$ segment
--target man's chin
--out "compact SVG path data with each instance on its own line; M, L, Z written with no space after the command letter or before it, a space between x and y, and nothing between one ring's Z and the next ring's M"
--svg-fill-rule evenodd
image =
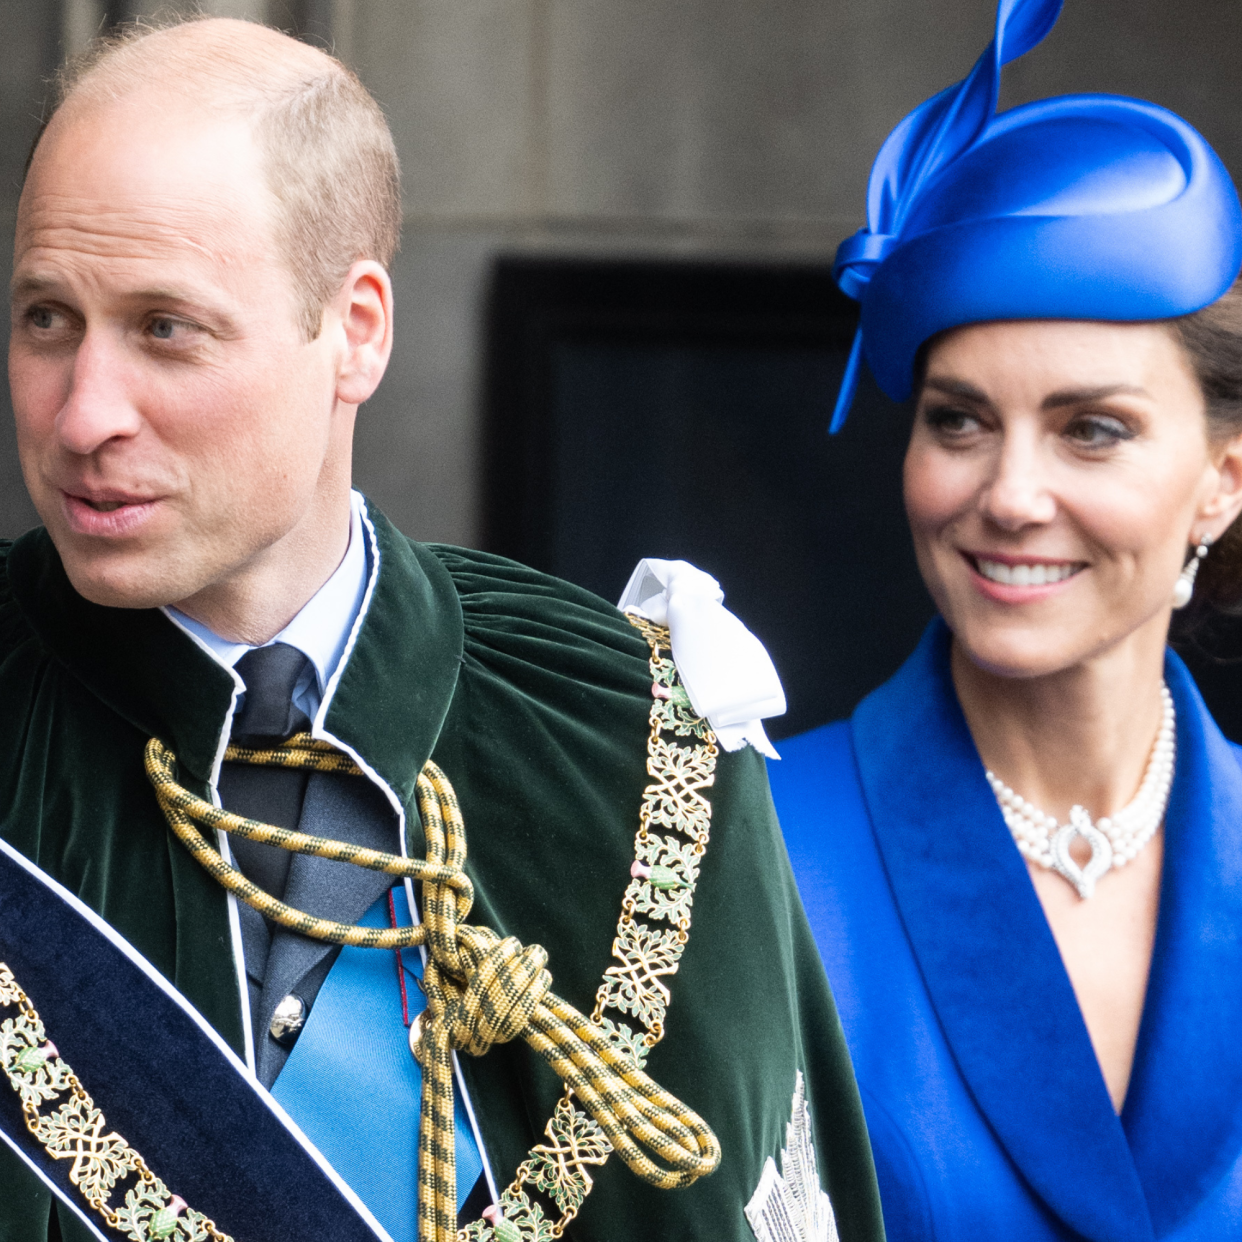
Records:
M193 594L195 587L182 581L168 570L163 558L135 555L84 556L72 550L67 551L57 542L66 573L74 589L88 601L106 607L132 609L146 609L164 606Z

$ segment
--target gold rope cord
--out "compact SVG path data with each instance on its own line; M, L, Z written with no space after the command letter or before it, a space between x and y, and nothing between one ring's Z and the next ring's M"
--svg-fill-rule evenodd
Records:
M559 1237L592 1187L586 1164L602 1165L614 1148L637 1175L660 1188L681 1188L718 1167L720 1146L705 1121L643 1073L647 1051L661 1038L670 991L662 979L675 974L688 937L693 889L709 835L711 806L703 791L713 783L717 750L711 729L693 713L667 650L667 631L630 615L651 648L652 696L647 767L655 781L644 790L634 865L608 967L590 1020L550 990L546 950L465 922L474 892L464 872L466 833L451 781L429 760L416 785L416 800L428 847L423 862L278 828L238 816L199 799L175 781L176 757L155 738L146 747L146 771L171 827L195 857L223 886L283 927L328 942L378 948L427 945L424 984L428 1000L415 1050L423 1070L418 1203L420 1242L449 1242L457 1231L452 1069L453 1049L481 1056L494 1044L521 1037L555 1069L566 1090L546 1128L548 1142L536 1145L501 1198L502 1216L472 1224L456 1235L462 1242L540 1242ZM410 929L364 929L314 917L286 905L249 882L207 842L202 830L215 829L272 845L421 881L424 922ZM362 775L348 757L303 733L270 751L229 748L225 757L233 761ZM554 1202L561 1216L551 1221L522 1186L541 1192ZM606 1007L639 1019L644 1033L602 1016ZM671 827L687 839L654 835L651 826ZM683 747L664 734L694 739Z
M350 946L390 949L423 945L427 932L426 926L388 929L358 927L312 916L287 905L255 885L227 862L202 834L204 829L217 830L288 850L352 864L398 876L445 885L461 893L467 911L474 900L471 882L463 871L284 829L236 815L195 796L175 780L176 759L172 752L153 737L146 746L146 772L170 826L195 859L224 887L277 924L314 939ZM264 766L288 767L361 776L362 772L348 756L302 732L277 748L259 751L230 745L225 756L228 760ZM418 780L419 806L437 781L447 784L447 778L431 763Z
M212 1221L173 1194L119 1134L106 1131L106 1119L48 1037L37 1011L6 965L0 961L0 1008L18 1007L18 1015L0 1021L0 1067L19 1096L27 1129L54 1160L73 1160L68 1176L93 1210L100 1214L109 1227L135 1242L234 1242L229 1236L220 1232ZM114 1209L109 1204L115 1187L133 1177L137 1180L126 1190L123 1205Z

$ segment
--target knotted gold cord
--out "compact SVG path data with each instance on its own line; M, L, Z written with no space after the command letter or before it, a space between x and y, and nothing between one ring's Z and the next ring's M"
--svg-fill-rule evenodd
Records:
M453 1049L481 1056L495 1044L521 1037L550 1064L635 1174L665 1190L684 1186L715 1169L721 1156L718 1142L708 1124L634 1065L599 1026L551 991L545 949L463 922L473 903L473 889L463 870L467 850L464 826L451 782L430 760L417 780L416 800L428 847L424 862L265 825L213 807L174 780L175 756L154 737L146 747L146 771L171 827L198 861L224 886L277 923L305 935L335 943L382 948L425 944L429 955L423 979L428 1001L416 1050L423 1072L419 1146L419 1242L448 1242L456 1236L456 1189L452 1071ZM424 922L419 927L389 930L354 927L310 916L272 898L231 867L205 839L201 829L217 829L282 848L421 880ZM230 748L225 757L235 761L361 774L349 758L304 734L269 752Z
M205 838L202 830L216 830L295 852L353 864L392 875L440 884L461 893L467 911L473 903L473 886L463 871L290 830L242 817L206 802L179 784L174 777L176 757L154 737L148 743L145 756L146 772L170 826L198 862L224 887L277 924L314 939L350 946L389 949L423 945L428 934L425 925L387 930L349 925L307 914L276 899L233 868ZM228 746L225 759L262 766L286 767L359 776L364 775L349 756L302 732L275 749L259 750ZM434 764L429 763L418 779L417 794L420 806L429 795L434 797L435 783L448 781Z

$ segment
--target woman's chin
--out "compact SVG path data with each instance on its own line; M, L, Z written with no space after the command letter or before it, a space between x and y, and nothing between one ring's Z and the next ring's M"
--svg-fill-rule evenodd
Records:
M1144 592L1139 583L1122 596L1057 601L1058 606L1037 608L1024 616L1012 611L976 606L974 599L941 599L941 613L953 634L957 652L980 670L999 678L1018 680L1051 676L1117 655L1125 666L1127 649L1145 665L1149 657L1162 660L1169 624L1169 602L1155 589Z
M1098 652L1098 644L1085 635L1058 633L1053 626L1003 626L968 623L959 626L950 622L957 651L979 669L994 676L1009 679L1027 679L1055 675L1079 664Z

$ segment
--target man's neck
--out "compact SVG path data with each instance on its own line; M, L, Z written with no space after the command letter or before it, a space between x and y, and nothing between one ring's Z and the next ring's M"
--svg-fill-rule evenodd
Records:
M214 583L172 606L227 641L253 646L264 645L284 629L332 575L345 557L350 537L350 493L347 487L339 502L313 514L280 539L265 548L223 580Z
M370 557L363 498L355 493L352 499L350 537L345 557L332 575L273 640L297 649L309 660L309 673L299 680L293 700L313 721L330 683L341 662L358 619L373 564ZM174 607L166 610L171 619L204 644L220 664L232 669L253 645L227 640Z

